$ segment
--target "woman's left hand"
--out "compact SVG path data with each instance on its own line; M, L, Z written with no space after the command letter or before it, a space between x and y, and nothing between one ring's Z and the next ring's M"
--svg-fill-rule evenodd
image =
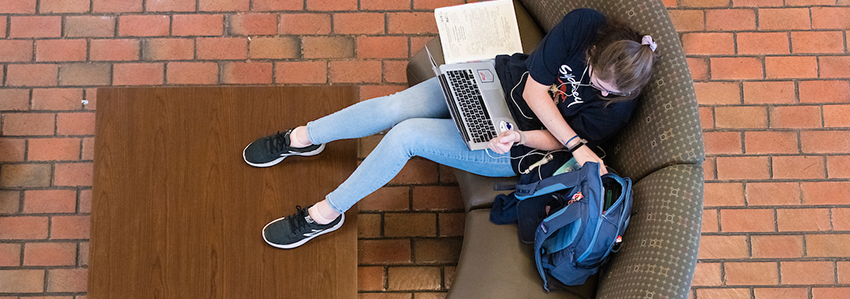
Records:
M490 149L499 154L503 154L509 152L514 143L518 142L522 139L520 133L512 130L508 130L503 132L496 137L490 140L488 145L489 149Z

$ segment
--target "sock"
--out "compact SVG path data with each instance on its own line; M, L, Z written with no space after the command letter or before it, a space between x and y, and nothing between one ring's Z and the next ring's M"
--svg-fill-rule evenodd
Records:
M297 133L304 129L303 127L298 127L294 129L293 130L290 135L290 146L298 148L306 147L312 145L312 143L307 140L306 141L301 139L302 138L298 138L299 134Z
M322 225L330 223L336 219L341 214L333 210L325 199L308 208L308 212L311 218L317 223Z

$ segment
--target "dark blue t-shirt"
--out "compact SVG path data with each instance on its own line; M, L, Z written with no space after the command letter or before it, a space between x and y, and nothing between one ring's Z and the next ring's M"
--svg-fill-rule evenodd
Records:
M611 103L601 97L599 91L589 86L578 86L590 84L590 76L587 66L586 51L595 38L597 31L606 21L605 15L591 9L577 9L569 13L545 36L536 50L529 55L519 53L512 55L500 55L496 57L496 69L506 94L506 101L511 112L521 130L534 130L545 129L543 125L527 105L522 96L529 74L535 81L545 85L555 85L559 88L553 100L570 127L593 148L611 137L627 123L634 107L634 101ZM562 152L556 155L555 163L548 163L542 173L551 173L572 156ZM526 159L514 159L511 164L516 172L537 161L540 156L534 157L530 156ZM523 146L514 146L511 151L511 157L517 157L524 155L534 149Z

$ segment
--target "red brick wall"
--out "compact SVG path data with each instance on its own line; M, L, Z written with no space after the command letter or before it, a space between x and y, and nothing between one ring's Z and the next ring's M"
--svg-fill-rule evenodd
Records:
M86 287L96 91L98 86L217 84L357 84L361 100L404 89L406 60L436 33L432 12L437 7L465 2L461 0L0 0L0 231L0 298L51 296L58 298L85 298ZM695 298L850 298L850 203L850 60L847 32L850 27L850 0L664 0L679 32L695 82L707 149L705 213L699 261L691 295ZM464 219L451 169L414 158L391 184L360 202L359 283L362 298L442 298L450 285L462 240ZM377 136L361 139L360 156L364 157L381 138Z
M847 31L850 27L850 1L735 0L707 1L668 1L668 10L678 30L690 65L701 113L707 156L703 234L692 294L696 298L850 298L850 262L847 210L850 203L850 155L850 81L850 58L847 46Z

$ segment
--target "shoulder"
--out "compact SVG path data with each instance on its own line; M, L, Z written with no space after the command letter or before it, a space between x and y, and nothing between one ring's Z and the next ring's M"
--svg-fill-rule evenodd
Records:
M586 99L586 102L578 107L579 113L586 115L590 114L605 118L608 121L614 121L614 122L629 118L635 107L636 100L620 101L612 102L600 97L591 97Z
M605 22L606 18L603 14L598 11L592 9L586 8L579 8L571 11L565 15L561 22L564 22L577 24L594 25L599 24Z
M606 17L601 13L592 9L583 8L574 10L565 15L561 21L554 27L550 33L556 32L554 35L583 44L591 41L595 36L598 29L606 23Z
M628 121L635 107L637 99L632 99L632 100L616 102L607 103L607 101L601 101L604 102L603 107L606 112L612 119L624 122Z

